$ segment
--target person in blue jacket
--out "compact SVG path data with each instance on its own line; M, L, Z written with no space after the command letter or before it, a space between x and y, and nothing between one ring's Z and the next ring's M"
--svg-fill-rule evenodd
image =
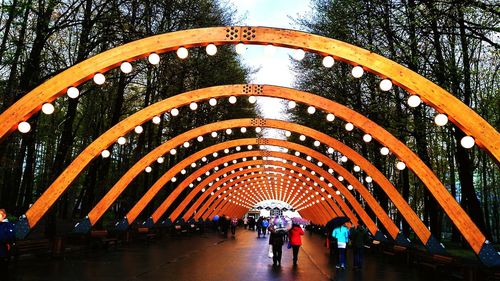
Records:
M0 209L0 276L5 279L1 280L9 280L9 268L10 254L15 241L15 234L14 225L8 221L7 216L5 209Z
M344 225L341 226L336 228L332 231L332 236L336 238L338 246L339 258L336 268L338 268L345 269L346 265L346 251L347 245L349 241L349 232L348 228Z

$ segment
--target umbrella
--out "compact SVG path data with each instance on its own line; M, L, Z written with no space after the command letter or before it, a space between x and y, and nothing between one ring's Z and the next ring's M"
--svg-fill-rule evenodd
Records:
M340 226L349 221L350 221L350 219L344 216L340 216L334 218L327 223L325 227L327 232L327 233L331 233L333 230L334 229Z

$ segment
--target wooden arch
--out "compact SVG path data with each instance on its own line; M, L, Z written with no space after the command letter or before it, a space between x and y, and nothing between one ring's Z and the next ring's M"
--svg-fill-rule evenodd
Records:
M293 48L298 48L323 55L331 55L336 59L354 65L361 65L366 70L377 75L390 78L393 83L401 87L410 93L419 95L424 102L449 116L449 119L467 134L473 136L477 144L493 155L497 162L500 161L500 137L498 132L475 112L452 95L435 84L418 74L393 61L369 51L344 42L320 36L298 31L265 27L233 26L231 27L217 27L194 29L168 33L149 37L126 44L101 53L82 62L64 71L32 90L0 115L0 141L11 132L16 129L19 122L30 118L35 112L39 111L43 103L50 102L64 94L69 86L77 86L91 78L95 73L103 73L118 66L125 61L131 61L145 57L152 53L162 53L175 50L182 46L187 47L205 46L211 43L218 45L243 43L261 45L271 44L277 46Z

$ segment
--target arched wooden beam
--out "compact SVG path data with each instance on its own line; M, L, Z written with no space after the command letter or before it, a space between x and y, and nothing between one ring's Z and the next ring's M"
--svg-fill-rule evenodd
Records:
M188 104L193 101L205 100L212 97L251 95L259 95L290 99L303 103L309 104L323 110L334 113L338 117L349 121L359 128L369 133L376 139L387 147L401 159L405 160L408 168L412 169L430 191L477 254L484 248L488 256L492 254L493 248L486 240L484 236L470 218L427 166L407 147L385 130L363 116L341 105L324 98L307 93L291 89L273 86L249 85L234 85L213 87L189 92L162 101L148 107L130 116L116 125L98 138L81 153L42 195L26 213L26 219L17 224L26 229L22 231L27 233L31 227L37 223L41 217L53 204L82 170L95 157L104 149L113 143L121 136L132 130L136 126L150 120L156 115L163 113L173 108ZM436 240L432 238L428 247L440 247ZM489 260L480 255L484 262Z
M76 86L90 79L97 72L103 73L118 66L125 61L132 61L144 57L154 52L161 53L174 50L182 46L187 47L203 46L213 43L218 45L243 43L263 45L270 44L283 47L298 48L324 55L331 55L336 59L354 65L362 65L364 69L382 77L388 77L397 85L411 93L419 95L423 101L449 116L450 120L463 130L467 134L475 138L476 143L492 154L498 163L500 159L500 136L496 130L475 112L455 97L435 84L416 73L393 61L369 51L344 42L320 36L298 31L264 27L213 27L197 29L185 30L153 36L132 42L101 53L82 62L64 71L35 88L6 110L0 117L0 142L8 134L16 129L18 123L23 120L27 120L31 115L40 110L43 103L52 101L63 94L69 86Z

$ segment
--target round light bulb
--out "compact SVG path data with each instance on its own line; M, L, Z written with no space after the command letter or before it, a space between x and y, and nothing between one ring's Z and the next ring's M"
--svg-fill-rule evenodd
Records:
M186 174L187 171L184 169L182 169L181 172L181 174L184 174L182 175Z
M388 155L390 151L389 150L387 147L383 147L380 149L380 153L385 156L386 155Z
M316 110L315 107L311 106L309 106L307 110L308 113L310 114L314 114Z
M24 133L28 133L31 129L31 125L27 122L23 121L18 124L18 128L19 132Z
M340 195L341 194L340 191L337 190L335 193L337 194L335 195Z
M345 156L342 156L341 159L342 162L347 162L348 160L349 159Z
M354 78L359 78L363 76L364 72L363 68L360 66L356 66L352 68L351 73Z
M367 176L365 179L367 183L370 183L374 180L369 176Z
M102 73L96 73L93 78L93 80L97 85L101 85L105 83L106 78L105 77Z
M295 60L300 61L303 59L304 59L305 55L305 51L302 49L297 49L293 51L293 57Z
M256 97L254 96L250 96L248 99L248 101L252 104L254 104L256 101Z
M131 64L132 63L130 63L126 61L124 62L120 65L120 69L123 73L127 74L131 72L133 68Z
M234 96L232 96L229 98L229 102L232 104L235 104L237 100L238 99Z
M224 148L224 153L227 154L228 154L230 150L227 148L225 150Z
M353 168L354 171L356 172L360 172L361 168L359 166L355 165Z
M176 52L176 53L178 57L178 58L182 59L186 59L188 56L188 50L184 47L180 47Z
M475 143L475 141L473 137L469 136L466 136L462 138L460 142L462 147L469 149L473 147Z
M68 97L73 99L78 97L80 93L78 89L79 88L74 87L70 87L68 88L66 94L67 92Z
M444 126L446 125L448 121L448 117L444 114L438 114L437 116L436 114L434 121L437 126Z
M327 56L323 58L322 63L324 67L331 68L334 64L334 58L331 56Z
M209 101L209 103L211 106L215 106L217 104L217 100L215 98L211 98Z
M247 131L246 127L243 127L240 129L241 133L246 133Z
M241 55L245 53L246 52L246 48L245 44L241 43L239 43L235 46L235 50L237 54Z
M255 129L256 133L259 133L263 130L259 127L256 127Z
M420 97L416 95L411 95L408 99L408 105L413 108L418 107L420 105L421 101Z
M180 111L176 108L173 108L170 112L172 116L178 116L179 112Z
M118 144L122 145L126 144L126 138L122 136L123 137L119 137L117 141L118 143Z
M198 106L196 102L194 102L190 103L190 106L189 106L191 110L195 110L199 107Z
M202 142L204 138L202 137L204 136L198 136L197 139L198 142Z
M363 141L367 143L371 141L372 140L372 136L369 134L365 134L363 137Z
M161 122L161 118L158 116L154 116L152 120L153 123L155 124L159 124Z
M316 140L314 143L314 147L315 145L316 147L320 146L321 143L320 142Z
M329 154L333 154L334 153L334 149L330 147L330 149L329 147L327 151Z
M301 141L305 141L306 137L304 135L300 135L299 140Z
M286 137L290 137L291 136L291 132L289 131L285 131L285 135Z
M335 117L334 114L329 113L326 117L327 121L330 121L328 122L334 121Z
M352 123L348 123L345 125L345 129L348 131L352 131L354 129L354 125Z
M148 57L148 60L150 64L155 65L159 64L160 60L160 56L159 55L155 53L151 53Z
M347 186L348 190L353 190L353 186L351 185L349 185Z
M288 104L288 108L291 109L292 109L296 107L296 102L294 101L289 101Z
M404 162L400 161L399 160L396 164L396 168L399 170L404 170L406 168L406 164Z
M212 44L207 45L206 48L206 53L211 56L215 55L217 53L217 49L216 45L215 45L211 43Z
M108 158L110 155L110 151L108 150L104 150L101 152L101 156L104 158Z
M162 163L164 162L164 157L159 157L157 160L157 162L161 164Z
M217 137L217 132L212 132L211 135L213 138Z
M55 109L53 105L50 103L46 103L42 105L42 112L45 114L49 115L53 113Z
M177 180L177 178L176 177L172 177L171 181L174 182L178 181Z
M171 155L175 155L177 153L176 149L171 149L170 152Z
M382 91L388 91L392 89L392 81L388 79L384 79L380 82L379 86Z
M145 168L145 172L148 173L150 173L152 170L153 169L149 166Z
M190 143L186 141L186 142L183 143L183 145L186 149L187 148L190 146Z
M140 134L143 132L143 127L139 125L134 128L135 133Z

